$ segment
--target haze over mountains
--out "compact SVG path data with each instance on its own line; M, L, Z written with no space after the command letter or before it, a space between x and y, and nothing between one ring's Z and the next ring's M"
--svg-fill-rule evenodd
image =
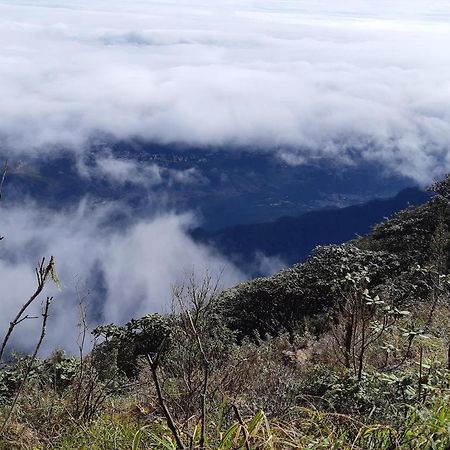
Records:
M196 211L200 227L193 229L191 234L196 241L211 245L246 272L253 269L261 257L278 258L281 264L292 264L304 260L316 245L345 242L359 234L369 233L371 227L393 213L411 205L418 205L428 200L429 195L416 188L405 188L413 183L407 178L388 173L375 164L362 164L348 168L337 167L325 160L294 167L270 154L232 151L227 154L219 150L207 152L201 150L128 142L101 148L94 148L83 161L82 165L68 153L58 158L41 161L26 161L10 167L5 193L11 202L31 197L41 205L55 210L66 208L88 196L91 204L120 201L131 207L132 215L116 213L117 226L135 222L138 217L143 218L155 216L155 208L167 208L176 213ZM258 269L257 273L273 270L266 266Z

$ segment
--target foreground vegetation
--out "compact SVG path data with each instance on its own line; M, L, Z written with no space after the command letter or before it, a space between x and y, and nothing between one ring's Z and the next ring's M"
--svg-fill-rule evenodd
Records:
M89 330L82 303L80 311L79 355L71 358L59 350L45 360L35 358L43 339L50 300L44 303L41 338L33 355L13 355L0 369L0 449L131 449L248 449L450 449L450 281L449 268L450 182L448 178L433 187L436 195L428 204L401 212L373 229L372 234L343 245L318 248L305 264L295 266L269 278L257 279L222 293L209 275L198 281L193 275L173 291L173 313L164 316L152 314L120 326L112 324ZM49 278L56 280L52 261L39 267L37 299ZM11 332L18 332L22 315L12 321Z

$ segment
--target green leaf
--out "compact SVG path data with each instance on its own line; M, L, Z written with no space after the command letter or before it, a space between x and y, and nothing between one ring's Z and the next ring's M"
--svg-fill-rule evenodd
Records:
M234 443L236 439L239 435L241 430L241 425L238 423L236 423L231 426L227 430L222 438L221 442L219 443L218 450L229 450L233 448L234 447Z

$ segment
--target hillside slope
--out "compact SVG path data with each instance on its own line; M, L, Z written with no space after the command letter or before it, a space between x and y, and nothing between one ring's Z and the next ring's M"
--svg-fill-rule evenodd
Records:
M89 330L83 314L80 323L80 356L68 356L59 350L46 359L17 354L0 366L0 445L1 450L139 449L144 450L235 450L241 448L249 450L341 450L445 450L450 448L450 269L450 178L435 186L436 196L425 204L398 212L374 228L370 234L339 245L318 246L310 258L270 277L258 278L221 292L211 277L199 280L192 276L174 290L171 314L149 314L122 325L108 324ZM87 354L82 351L90 330L95 345ZM45 335L47 308L41 318Z
M352 239L359 235L363 235L369 233L372 227L394 213L410 206L421 205L430 199L430 194L415 188L409 188L399 192L394 198L380 199L361 204L338 209L329 209L310 212L296 217L284 217L272 222L236 226L215 230L196 229L191 233L197 241L205 242L216 247L224 254L238 264L245 267L249 265L258 253L271 257L277 257L289 265L304 261L315 246L342 243Z
M423 273L415 270L417 266L434 267L437 261L444 259L439 270L445 273L449 264L447 230L450 225L450 215L447 201L439 196L418 207L411 207L396 213L389 219L375 226L370 234L339 245L318 246L304 264L297 264L274 275L245 282L222 294L226 312L231 327L243 335L260 334L276 334L291 330L306 317L323 314L335 309L338 299L343 296L339 288L348 273L366 273L370 280L366 287L378 295L389 293L389 301L407 303L413 300L425 300L429 294ZM343 215L359 209L351 207L342 212ZM436 243L439 239L446 242L439 247ZM295 238L291 236L292 247L296 247ZM361 207L360 211L369 211L370 207ZM324 223L323 230L328 227Z

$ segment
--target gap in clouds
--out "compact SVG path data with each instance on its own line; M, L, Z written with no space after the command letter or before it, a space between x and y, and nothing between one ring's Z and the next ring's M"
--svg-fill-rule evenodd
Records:
M157 211L194 212L205 228L219 228L245 223L263 222L327 207L341 207L364 202L376 197L391 197L401 190L414 184L414 180L401 176L379 164L366 162L357 156L348 161L319 158L313 161L286 161L286 150L280 150L278 155L250 149L220 148L201 149L177 146L164 146L137 141L115 142L96 144L77 155L70 152L60 153L51 157L11 159L8 182L5 187L5 195L10 202L21 202L24 197L30 196L40 204L56 209L76 203L86 196L97 202L121 201L133 208L134 214L144 217Z

